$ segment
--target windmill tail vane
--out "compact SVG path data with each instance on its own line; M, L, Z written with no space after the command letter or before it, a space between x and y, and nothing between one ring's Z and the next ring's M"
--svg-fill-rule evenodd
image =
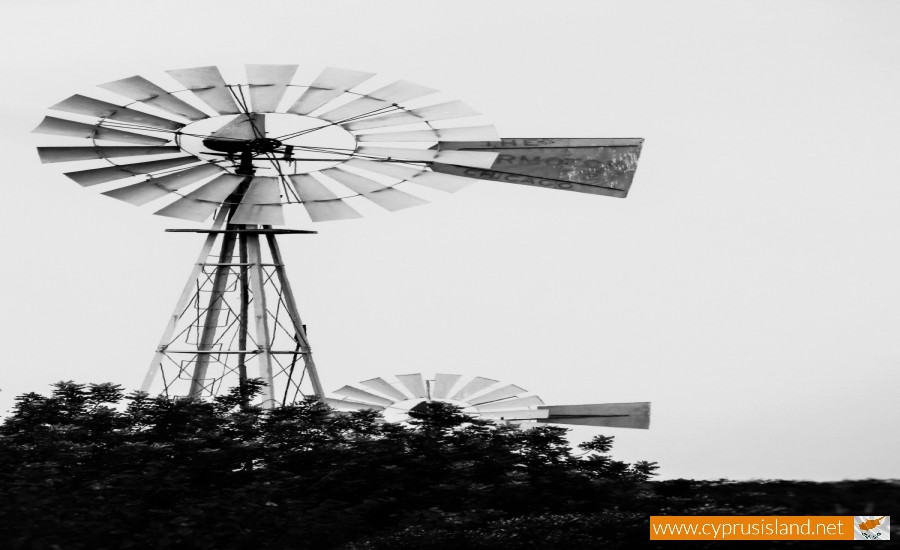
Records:
M159 215L197 222L211 222L210 229L180 230L204 234L204 244L164 330L142 389L172 397L209 398L256 375L266 383L261 405L270 407L291 403L309 394L327 399L276 237L316 232L274 228L290 222L309 223L352 219L424 205L442 193L451 193L482 180L625 198L631 186L641 149L642 139L503 138L478 112L460 101L447 99L428 87L371 73L330 67L308 73L297 65L250 64L237 77L216 65L172 70L153 78L134 76L103 84L89 95L75 94L57 103L34 131L56 141L37 147L41 162L63 165L64 174L78 184ZM581 423L578 419L602 414L576 409L539 408L529 414Z
M483 169L435 163L431 168L436 172L486 180L624 198L628 193L635 173L643 139L587 139L505 138L494 142L455 142L443 144L448 150L496 152L497 156L490 168Z

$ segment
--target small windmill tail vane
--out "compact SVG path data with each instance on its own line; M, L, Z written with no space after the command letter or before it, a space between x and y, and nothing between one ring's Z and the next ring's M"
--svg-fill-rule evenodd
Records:
M157 349L143 388L170 396L212 397L246 379L255 368L266 384L262 405L271 407L312 394L325 398L305 329L285 273L276 235L316 232L272 228L286 223L286 212L308 223L360 218L372 210L396 211L425 204L439 191L452 193L480 179L616 197L626 197L634 176L642 139L504 138L473 109L460 101L443 99L434 89L403 80L388 80L372 73L330 67L301 77L298 66L250 64L240 77L225 77L219 67L210 66L171 70L152 79L134 76L106 83L90 95L75 94L54 105L34 131L58 140L37 148L42 162L62 164L65 175L80 185L163 216L199 222L213 220L211 229L191 230L207 237ZM589 419L622 417L585 406L535 408L535 419L586 423ZM624 404L615 411L632 411Z
M341 411L372 409L381 411L388 420L401 421L408 419L408 413L427 401L441 401L459 406L468 414L484 419L513 423L540 423L645 429L649 428L650 402L571 405L546 405L541 398L518 386L483 377L467 377L457 374L438 373L428 380L421 372L387 377L379 377L359 382L357 386L347 385L334 391L331 396L324 399L327 404Z

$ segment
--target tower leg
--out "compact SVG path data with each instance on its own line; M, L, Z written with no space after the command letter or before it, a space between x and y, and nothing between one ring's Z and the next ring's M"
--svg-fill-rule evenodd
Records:
M237 357L239 382L241 390L241 401L242 407L246 407L249 403L246 393L247 370L246 363L246 358L249 307L249 287L248 258L246 235L240 233L239 238L239 260L241 264L240 271L240 299L239 322L238 345L239 352Z
M235 234L231 233L223 234L221 249L219 256L219 263L215 267L213 284L208 306L198 346L198 353L191 381L189 396L195 399L201 397L207 378L207 372L215 339L221 312L224 306L224 294L228 284L235 242Z
M176 304L173 314L169 319L153 359L141 387L141 391L149 392L161 370L160 365L165 362L165 352L172 339L185 312L196 292L198 278L201 274L217 239L216 231L224 226L228 213L225 209L220 209L214 221L211 232L207 236L201 249L200 253L183 290Z
M249 271L250 288L254 298L254 321L257 345L259 349L258 354L259 377L266 385L263 391L263 405L269 409L276 404L274 390L274 379L272 362L272 340L268 324L269 313L267 307L264 286L266 282L266 276L262 263L262 255L260 247L258 234L246 234L247 251L250 262Z
M285 272L283 260L274 234L267 234L266 237L275 266L275 272L284 294L286 307L294 329L296 338L302 354L305 368L316 396L323 400L325 396L313 358L305 327L299 315L291 286ZM272 226L264 226L270 228Z

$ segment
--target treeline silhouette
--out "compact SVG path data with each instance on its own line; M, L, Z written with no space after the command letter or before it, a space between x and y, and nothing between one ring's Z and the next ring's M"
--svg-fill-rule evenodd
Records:
M267 411L246 404L259 390L260 382L253 381L209 402L174 400L134 393L126 397L117 385L59 382L49 396L31 393L18 397L13 411L0 426L0 548L73 550L136 549L337 549L356 550L648 548L648 515L889 514L900 502L897 482L873 480L841 483L691 481L650 481L658 466L650 462L624 463L609 456L614 438L602 434L572 450L561 427L543 426L523 429L473 418L451 405L432 401L411 411L409 424L386 423L373 410L340 414L314 399Z

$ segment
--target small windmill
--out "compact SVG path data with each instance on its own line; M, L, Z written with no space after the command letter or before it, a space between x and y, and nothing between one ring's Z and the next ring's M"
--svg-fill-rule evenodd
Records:
M541 398L518 386L483 377L467 377L457 374L438 373L428 380L421 372L385 378L381 377L359 382L357 386L347 385L333 392L334 396L325 398L325 402L339 411L373 409L381 411L386 419L392 421L406 421L410 412L430 401L441 401L461 407L463 412L484 419L518 424L527 422L648 429L650 417L650 402L573 405L546 405Z
M480 122L477 112L460 101L443 99L435 90L406 81L389 81L370 73L328 67L305 81L295 65L247 65L245 75L227 79L217 66L172 70L154 79L134 76L105 84L90 95L73 95L51 107L55 115L45 117L34 132L58 137L62 142L37 148L43 163L66 163L65 175L79 184L161 215L199 222L213 221L210 229L182 230L205 234L204 244L154 355L142 389L174 397L203 398L213 396L256 374L266 383L262 406L291 403L304 394L326 397L287 275L276 236L316 232L274 228L285 223L286 213L311 223L358 218L371 209L394 211L425 204L428 191L454 192L479 179L622 197L628 193L640 152L642 139L501 139L492 126Z

